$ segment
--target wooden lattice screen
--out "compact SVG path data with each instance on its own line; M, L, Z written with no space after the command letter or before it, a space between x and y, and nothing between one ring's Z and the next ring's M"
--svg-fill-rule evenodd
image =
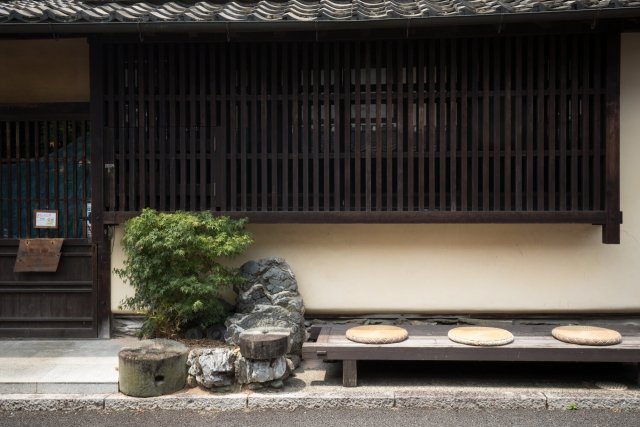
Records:
M0 106L0 238L13 239L43 237L86 238L91 197L89 126L89 104L43 104L26 106ZM35 229L33 217L35 209L44 210L54 210L58 212L58 227L54 229Z
M221 43L124 43L99 45L103 74L101 81L106 172L105 178L106 222L120 222L146 207L162 210L211 210L248 216L258 222L579 222L611 225L614 238L619 223L617 131L619 36L575 35L384 41Z

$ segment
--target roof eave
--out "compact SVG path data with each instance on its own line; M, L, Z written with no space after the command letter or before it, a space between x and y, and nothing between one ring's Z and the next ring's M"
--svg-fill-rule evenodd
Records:
M283 31L320 31L407 28L408 29L451 26L527 23L553 23L591 20L595 25L600 20L640 18L640 7L626 7L624 8L591 9L564 11L551 11L478 15L432 16L433 17L353 20L275 21L271 22L259 21L221 21L207 22L185 21L164 22L158 21L91 23L93 22L70 22L66 23L46 22L0 23L0 34L77 34L134 33L229 33Z

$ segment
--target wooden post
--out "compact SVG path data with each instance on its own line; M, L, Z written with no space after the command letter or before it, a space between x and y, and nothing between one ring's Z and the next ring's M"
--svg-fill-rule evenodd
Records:
M357 387L357 360L343 360L343 387Z
M603 226L602 242L606 244L620 244L620 225L621 221L620 208L620 132L619 128L620 120L619 110L620 104L620 33L611 33L607 39L607 75L606 88L607 92L606 99L606 133L605 188L605 222Z
M110 338L110 260L109 241L105 239L104 218L104 180L103 135L104 122L103 111L103 61L102 42L96 38L90 40L90 114L91 144L91 163L92 213L91 217L92 231L92 243L96 245L97 255L97 261L94 265L96 269L97 303L97 334L99 338Z

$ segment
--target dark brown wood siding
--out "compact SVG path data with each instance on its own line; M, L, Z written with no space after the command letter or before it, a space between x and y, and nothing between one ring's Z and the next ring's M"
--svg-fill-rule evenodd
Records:
M97 337L96 308L96 291L95 268L96 258L95 245L79 239L66 239L62 247L62 252L57 271L52 273L13 273L19 241L9 239L0 239L0 337L58 337L93 338Z
M541 222L619 223L618 208L604 182L616 192L615 157L615 139L618 68L606 65L619 45L619 35L579 34L425 40L232 43L106 43L101 53L105 68L103 89L107 181L105 222L118 223L148 206L162 211L209 210L270 222Z

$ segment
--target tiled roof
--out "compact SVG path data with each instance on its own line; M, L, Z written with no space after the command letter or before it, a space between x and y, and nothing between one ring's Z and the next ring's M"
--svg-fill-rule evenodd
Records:
M230 1L202 1L193 3L165 2L152 3L131 1L123 2L64 0L0 0L0 23L40 22L59 23L153 22L227 22L346 21L381 20L399 18L407 19L450 16L496 15L554 11L605 10L640 7L640 0L357 0L351 1L329 0L292 0L284 1L260 0L252 2Z

